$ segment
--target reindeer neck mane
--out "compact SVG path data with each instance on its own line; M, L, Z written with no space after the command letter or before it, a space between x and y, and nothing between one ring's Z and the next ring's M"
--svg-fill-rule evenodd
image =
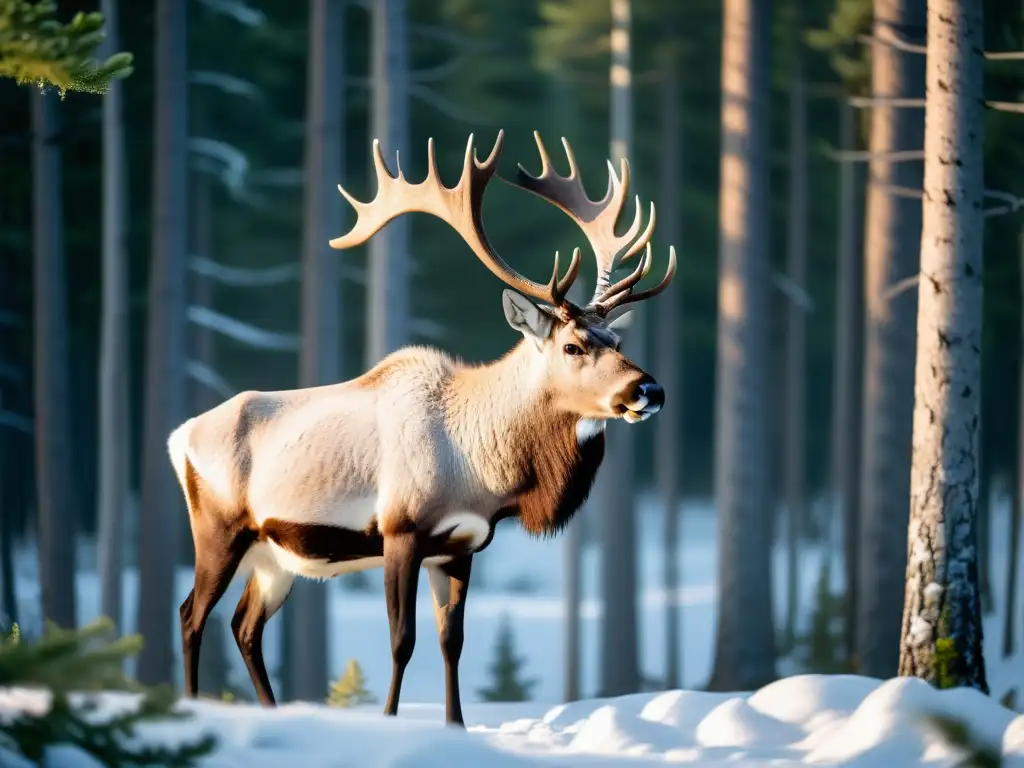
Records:
M459 367L453 379L446 410L459 413L451 422L457 426L453 438L466 448L464 455L478 457L472 469L496 495L511 498L506 512L518 517L525 530L533 535L555 535L567 524L586 499L604 454L604 434L599 432L581 444L577 436L578 416L555 408L549 392L545 390L544 372L533 363L534 352L524 339L503 357L487 365Z

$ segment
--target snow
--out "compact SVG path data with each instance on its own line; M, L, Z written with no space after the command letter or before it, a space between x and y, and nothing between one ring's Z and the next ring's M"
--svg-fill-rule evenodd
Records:
M1014 764L1024 764L1024 719L970 688L940 691L915 678L897 678L886 681L846 675L798 675L778 681L750 695L678 691L639 694L549 707L542 704L470 704L466 709L467 731L444 726L441 705L405 705L397 718L386 718L373 707L331 709L321 705L289 704L272 711L251 705L202 701L180 703L195 719L141 726L138 737L151 743L174 744L211 732L218 738L218 749L201 763L212 768L269 768L282 765L404 768L554 766L636 766L667 762L706 766L801 765L805 764L903 768L952 765L960 754L922 721L925 714L952 714L965 720L978 741L1000 752ZM14 711L41 711L47 707L45 692L0 689L0 715ZM90 768L95 763L66 744L47 755L46 768ZM131 705L135 698L124 693L99 696L103 716ZM0 765L20 765L13 755L0 751Z

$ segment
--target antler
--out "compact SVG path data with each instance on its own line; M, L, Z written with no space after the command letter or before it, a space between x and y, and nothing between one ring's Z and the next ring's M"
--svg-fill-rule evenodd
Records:
M482 224L482 200L487 185L495 174L503 142L503 131L499 131L493 149L485 161L478 161L471 134L468 140L460 179L453 188L446 187L440 179L436 163L433 139L428 139L428 171L424 182L414 184L404 179L399 162L397 178L388 169L377 139L373 143L373 156L378 186L375 198L367 203L357 200L338 184L339 191L357 212L357 221L348 233L329 242L332 248L343 249L362 244L393 219L405 213L416 212L428 213L446 222L458 233L490 271L509 286L540 301L559 307L566 306L565 295L578 275L581 261L579 248L575 249L567 273L559 280L559 257L556 251L552 276L547 286L527 279L509 266L494 250L488 241Z
M535 130L534 134L542 164L540 176L531 176L520 163L515 184L552 203L572 218L584 233L594 253L597 264L597 278L594 295L585 309L605 316L618 306L654 296L665 289L675 274L675 251L670 249L670 263L665 277L658 286L633 294L632 289L648 272L652 263L650 241L656 220L654 203L650 204L650 220L638 239L641 220L640 196L635 196L635 214L631 225L623 235L615 235L615 226L625 204L629 186L629 163L624 157L621 161L621 181L610 161L608 186L604 197L597 201L591 200L585 192L572 149L568 141L562 138L570 169L568 176L562 176L555 171L539 133ZM642 250L646 251L633 273L611 286L611 272Z

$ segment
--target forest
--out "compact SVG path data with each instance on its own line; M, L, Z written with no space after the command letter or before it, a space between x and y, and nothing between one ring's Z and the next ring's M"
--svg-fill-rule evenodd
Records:
M0 116L0 624L38 637L45 618L70 629L102 614L146 639L136 668L140 682L179 684L177 571L190 574L194 556L185 504L166 453L171 429L240 392L311 386L355 377L404 344L433 345L473 362L496 359L515 342L500 312L500 286L450 228L426 215L398 219L363 248L330 250L355 219L337 184L364 201L374 195L372 141L414 181L424 177L431 138L442 178L453 184L470 136L482 157L503 130L502 175L539 168L535 130L563 173L562 136L571 144L591 198L600 194L609 162L629 158L631 191L658 206L651 281L659 280L670 244L679 256L673 286L637 312L625 343L668 392L664 412L645 426L608 428L609 451L586 508L560 542L563 696L616 695L683 685L686 633L709 634L709 666L693 684L713 690L752 690L795 670L938 678L929 660L901 660L901 639L910 633L904 595L926 586L911 568L926 478L911 463L929 450L950 452L949 433L915 426L931 402L921 382L919 298L928 154L925 131L927 18L926 0L408 0L157 0L150 2L59 0L58 19L102 10L105 35L96 55L131 54L131 69L105 87L38 88L35 81L59 82L60 69L11 69L1 21ZM978 0L984 56L979 109L979 252L964 258L980 271L980 387L965 389L968 447L948 502L951 568L978 588L978 638L954 636L961 657L980 650L980 616L998 615L1004 657L1014 656L1024 626L1015 627L1024 472L1024 236L1018 214L1024 202L1024 8L1018 3ZM483 204L489 239L524 275L546 281L555 251L565 256L583 243L573 222L550 206L497 182ZM331 659L327 586L297 586L280 617L279 679L286 699L323 700L341 665ZM644 655L642 590L654 579L668 596L686 589L681 534L693 506L706 507L717 529L716 625L694 629L675 598L662 599L658 660ZM958 682L989 692L983 669L954 666ZM589 631L598 639L593 685L580 666ZM653 525L661 571L650 576L642 542ZM604 608L599 621L582 620L581 595L593 595ZM599 584L585 584L587 552L598 558ZM346 592L377 589L355 574L343 578ZM543 555L519 548L528 575ZM585 258L582 283L594 284L594 266ZM743 130L728 125L736 101Z

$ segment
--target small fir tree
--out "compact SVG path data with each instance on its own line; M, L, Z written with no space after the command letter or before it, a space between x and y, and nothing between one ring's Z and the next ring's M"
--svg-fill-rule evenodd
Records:
M514 647L514 638L510 622L507 614L503 614L499 628L496 646L496 657L490 667L492 682L490 687L477 691L484 701L495 702L517 702L530 700L532 688L536 685L536 680L522 680L520 676L525 659L516 655Z
M20 84L31 83L55 86L62 95L69 90L100 94L106 93L113 79L126 77L132 73L132 55L122 51L101 62L94 57L104 40L104 17L100 12L77 13L67 25L53 19L57 5L51 0L32 2L25 0L0 0L0 77L12 77Z
M371 704L376 703L376 698L366 689L366 679L362 669L357 660L351 659L348 663L343 673L331 686L327 702L328 706L346 708L364 704Z

